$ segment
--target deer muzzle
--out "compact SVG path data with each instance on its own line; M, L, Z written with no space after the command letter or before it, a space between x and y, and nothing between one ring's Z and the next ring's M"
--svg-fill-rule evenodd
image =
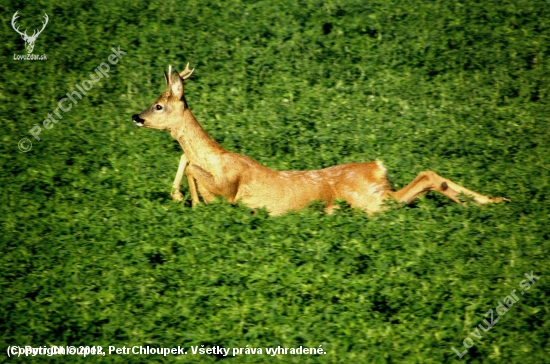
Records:
M141 127L145 126L144 125L145 120L142 119L139 115L140 114L133 114L132 117L132 119L137 126Z

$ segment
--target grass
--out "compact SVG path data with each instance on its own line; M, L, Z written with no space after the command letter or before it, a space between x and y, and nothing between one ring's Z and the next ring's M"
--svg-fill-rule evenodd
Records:
M549 362L549 299L550 176L548 164L550 128L549 91L550 4L546 1L352 1L157 1L128 4L121 1L76 3L65 1L4 1L1 29L4 61L0 66L0 184L0 252L0 347L52 345L186 347L187 356L124 355L27 358L23 361L202 362L389 363L449 363L459 359L451 347L463 352L467 336L475 343L461 360L468 362ZM192 208L185 181L186 203L174 203L168 196L182 150L168 133L134 128L130 116L150 105L164 88L162 72L170 64L181 70L188 61L197 70L184 87L190 107L207 132L227 149L247 155L274 169L315 169L352 161L383 160L396 189L408 184L421 170L432 170L477 192L511 198L512 204L481 207L456 205L442 196L430 194L412 206L369 216L344 206L334 215L324 215L318 205L275 218L221 201ZM61 99L100 65L118 45L127 54L49 131L43 128L39 142L28 131L54 111ZM47 54L48 61L15 61L12 54L25 54L23 40L10 28L10 18L18 9L22 28L39 28L43 11L49 15L50 23L37 39L33 54ZM471 333L486 317L532 271L540 278L489 331L476 338ZM191 346L264 349L263 355L239 355L224 360L220 355L191 355ZM324 355L266 355L265 348L323 347ZM16 144L25 136L33 142L32 150L21 154Z

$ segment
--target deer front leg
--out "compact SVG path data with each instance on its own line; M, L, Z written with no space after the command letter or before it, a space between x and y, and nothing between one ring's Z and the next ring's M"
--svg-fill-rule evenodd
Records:
M429 191L436 191L446 196L457 203L461 203L458 197L461 194L470 196L479 204L485 204L505 201L506 202L511 202L508 199L500 197L493 197L485 196L470 190L442 177L431 171L426 171L420 173L412 182L402 189L398 191L392 191L388 193L399 201L399 202L410 203L420 196L423 195Z
M215 195L210 191L215 191L216 187L213 175L196 165L192 164L187 168L186 174L187 173L189 184L193 183L193 187L195 184L195 180L199 185L199 189L201 194L203 198L206 203L210 202L214 199ZM195 194L195 198L192 191L192 206L196 206L199 202L199 198L196 194L196 188L194 188Z
M179 165L173 185L172 189L171 196L173 200L179 201L183 200L183 196L180 190L183 174L187 165L189 162L185 154L182 154ZM196 191L196 188L193 184L193 189L190 182L189 184L189 188ZM192 191L190 195L193 195Z
M191 195L192 202L192 206L195 206L200 203L199 197L198 196L196 183L195 179L191 170L191 168L188 168L186 172L187 177Z

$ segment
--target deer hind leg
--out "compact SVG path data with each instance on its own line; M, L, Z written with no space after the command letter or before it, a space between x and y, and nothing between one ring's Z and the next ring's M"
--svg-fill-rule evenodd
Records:
M172 189L171 196L173 200L179 201L183 200L183 196L180 190L183 174L188 163L189 162L185 154L182 154L179 165L174 182L173 183ZM189 186L191 189L191 184Z
M410 203L420 196L421 196L430 191L436 191L446 196L457 203L462 203L458 197L461 194L470 196L479 204L484 204L504 201L509 202L509 200L501 197L494 197L485 196L470 190L442 177L431 171L423 171L414 180L401 190L388 192L400 202Z

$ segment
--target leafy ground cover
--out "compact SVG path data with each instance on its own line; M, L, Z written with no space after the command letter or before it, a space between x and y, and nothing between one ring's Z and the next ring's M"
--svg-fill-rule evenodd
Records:
M0 198L0 293L0 346L5 354L9 345L51 345L185 347L190 353L180 356L134 355L71 357L70 361L151 362L199 362L402 363L448 363L459 359L451 347L461 352L472 342L462 362L549 363L549 304L550 130L549 89L550 2L537 0L499 1L229 1L73 2L65 1L3 1L0 94ZM480 193L511 198L512 204L485 207L456 205L441 196L429 195L410 206L369 217L346 207L328 217L316 206L275 218L221 201L195 208L171 201L168 195L182 149L167 133L135 128L130 116L148 106L163 89L162 71L170 64L181 70L188 61L197 71L185 85L188 104L209 134L229 150L243 153L274 169L315 169L349 161L383 160L396 189L406 185L421 171L430 169ZM57 108L58 102L85 80L118 46L126 53L92 89L37 141L28 132ZM18 9L22 28L39 28L43 11L50 15L49 23L36 42L34 54L47 54L48 61L15 61L12 54L25 54L23 42L10 26L11 15ZM263 355L191 355L190 346L264 348ZM474 330L515 289L519 298L489 331ZM265 355L265 348L323 346L324 355ZM520 284L531 271L540 278L522 296ZM34 143L28 153L19 152L18 141L27 136ZM69 357L31 357L20 361L68 361Z

